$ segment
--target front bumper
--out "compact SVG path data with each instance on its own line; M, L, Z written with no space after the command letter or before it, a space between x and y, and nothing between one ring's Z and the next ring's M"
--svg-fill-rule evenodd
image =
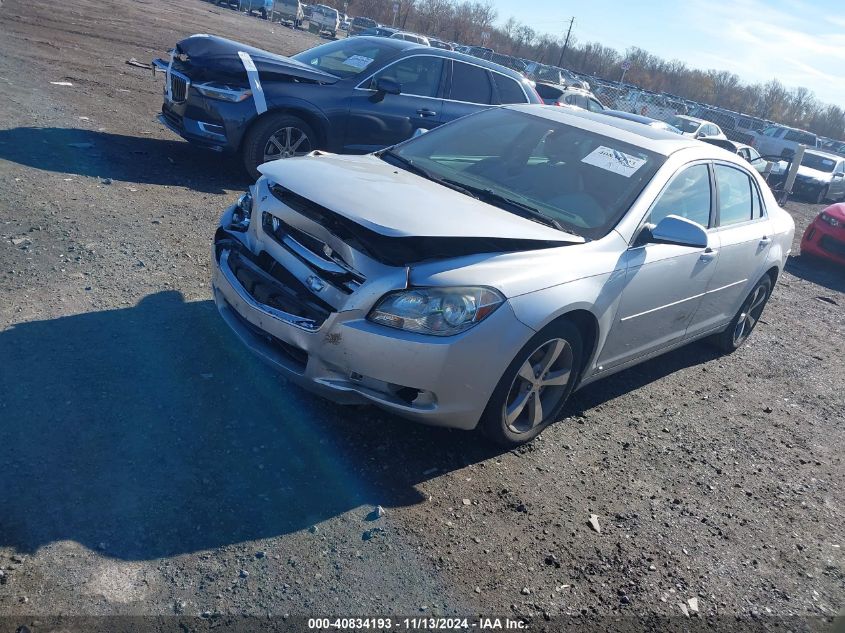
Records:
M845 266L845 227L833 227L817 218L806 229L801 242L801 253L813 255Z
M404 417L423 423L469 430L476 426L500 377L517 352L534 332L516 319L509 304L505 303L481 324L463 333L449 337L426 336L402 331L371 323L366 319L367 309L343 310L331 313L325 321L317 325L257 301L247 290L230 267L225 250L220 257L215 245L213 260L213 295L221 316L246 346L292 381L328 399L344 404L371 403Z
M810 200L814 201L821 191L826 185L826 183L814 180L807 180L796 178L792 188L792 194Z
M178 71L171 72L182 81L184 86L184 94L177 97L167 92L167 65L161 58L152 61L154 77L157 72L164 76L163 104L157 118L159 122L173 132L193 144L217 151L233 152L237 150L248 123L256 114L252 99L237 103L233 103L207 98L200 94L192 84L190 78Z

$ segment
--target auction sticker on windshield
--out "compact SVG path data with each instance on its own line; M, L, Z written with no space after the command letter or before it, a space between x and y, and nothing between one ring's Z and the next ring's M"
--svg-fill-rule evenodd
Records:
M363 69L370 65L373 61L373 59L365 56L359 55L352 55L343 62L343 64L349 66L360 69Z
M588 164L628 177L634 174L647 160L604 146L600 146L583 158L581 162Z

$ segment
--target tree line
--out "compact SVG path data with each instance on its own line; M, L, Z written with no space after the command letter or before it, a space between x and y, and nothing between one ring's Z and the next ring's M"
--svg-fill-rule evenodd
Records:
M564 52L562 38L537 31L512 17L499 27L494 25L497 13L490 0L348 0L329 0L338 8L357 16L367 16L381 23L463 44L489 46L497 52L565 68L611 81L620 81L622 72L621 63L627 59L631 64L624 81L652 91L670 94L812 131L836 139L845 139L845 110L837 105L822 103L807 87L787 88L776 78L766 83L746 84L735 74L727 71L693 69L685 61L664 59L640 48L630 48L622 54L613 48L594 42L579 43L572 39ZM394 18L394 4L398 9Z

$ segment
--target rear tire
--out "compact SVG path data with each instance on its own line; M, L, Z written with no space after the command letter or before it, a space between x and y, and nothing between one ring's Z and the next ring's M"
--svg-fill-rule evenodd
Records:
M766 274L754 287L746 298L735 316L725 330L711 338L711 342L724 353L732 353L744 344L756 326L770 297L772 289L772 279Z
M520 351L505 371L493 392L479 423L480 430L487 438L500 445L511 448L531 441L558 418L579 378L583 355L583 342L579 329L569 321L562 320L548 326L532 337Z
M266 114L250 128L242 144L241 153L244 167L252 178L257 178L261 175L256 168L267 161L303 155L317 148L317 136L311 126L297 116L281 113Z

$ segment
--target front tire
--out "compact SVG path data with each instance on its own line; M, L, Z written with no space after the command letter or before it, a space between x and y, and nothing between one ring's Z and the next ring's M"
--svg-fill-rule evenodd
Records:
M309 125L299 117L281 113L277 113L264 116L251 127L244 140L241 150L244 167L252 178L257 178L261 175L256 168L265 162L307 154L317 148L317 135Z
M481 418L479 426L482 432L495 443L511 448L531 441L558 418L579 377L583 355L583 342L579 330L569 321L559 321L548 326L532 337L520 351L505 371L495 389Z
M725 353L731 353L743 345L757 324L770 297L772 288L772 280L767 274L753 288L745 300L734 318L725 330L713 337L712 341L715 346Z

